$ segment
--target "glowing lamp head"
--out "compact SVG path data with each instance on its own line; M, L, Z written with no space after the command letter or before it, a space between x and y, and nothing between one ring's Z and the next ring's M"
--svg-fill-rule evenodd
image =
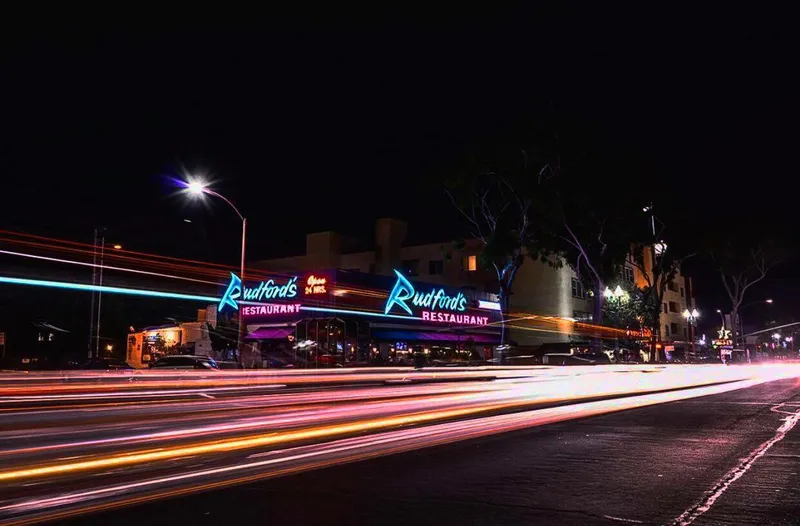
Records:
M699 318L699 312L696 310L698 309L693 309L690 314L694 318Z
M191 195L198 196L203 194L205 190L205 185L198 181L191 181L186 185L187 190Z
M773 299L769 299L765 300L765 302L769 304L773 303Z

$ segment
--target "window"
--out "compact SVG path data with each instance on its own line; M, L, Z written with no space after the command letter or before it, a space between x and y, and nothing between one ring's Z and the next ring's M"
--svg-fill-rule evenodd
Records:
M670 326L670 331L673 335L677 335L678 333L678 324L676 323L671 323Z
M683 287L680 287L680 295L682 298L685 297L685 292Z
M678 292L678 288L677 284L673 281L672 280L668 282L668 288L669 290L674 292Z
M39 342L43 342L44 340L43 334L41 332L39 333L38 334L38 340Z
M623 277L625 281L632 284L635 280L634 275L634 269L630 267L625 266L623 269Z
M444 260L430 260L428 267L428 275L439 275L443 274L444 264Z
M572 298L585 299L586 297L586 292L582 282L576 278L572 278L571 286L572 292Z
M670 336L670 329L669 325L665 325L664 327L665 331L664 332L664 336Z
M417 276L419 273L419 259L412 259L410 260L403 260L401 264L402 269L404 273L409 276Z
M669 312L676 313L680 312L679 311L679 307L677 303L675 302L670 301L669 304Z
M53 333L49 333L48 336L48 341L53 341L54 337L54 334Z
M665 301L663 304L663 311L664 313L668 313L667 303Z
M477 270L477 256L473 255L465 256L462 260L462 270L472 272Z

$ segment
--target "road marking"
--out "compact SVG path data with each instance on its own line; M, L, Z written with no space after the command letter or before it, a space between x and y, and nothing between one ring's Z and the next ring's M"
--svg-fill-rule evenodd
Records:
M741 461L738 465L718 481L700 502L691 507L672 522L673 526L687 526L694 522L697 518L706 513L734 482L743 476L757 460L763 456L774 445L783 439L796 425L800 419L800 411L793 413L788 413L779 409L785 404L779 404L772 407L771 411L789 415L782 419L783 423L776 431L774 436L762 444Z
M630 519L618 517L607 515L603 515L603 518L609 519L609 520L628 523L643 524L643 521L638 520L634 519Z
M199 396L204 397L208 399L216 399L216 397L209 395L205 393L199 393L198 392Z

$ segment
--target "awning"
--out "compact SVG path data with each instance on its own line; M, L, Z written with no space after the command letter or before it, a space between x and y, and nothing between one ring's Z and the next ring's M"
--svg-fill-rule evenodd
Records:
M281 340L285 339L290 335L294 333L295 329L294 327L260 327L245 337L246 339L255 340Z
M372 335L375 339L398 341L417 341L450 342L467 342L471 340L476 343L496 344L500 343L500 335L466 333L458 334L451 332L408 331L398 330L373 330Z

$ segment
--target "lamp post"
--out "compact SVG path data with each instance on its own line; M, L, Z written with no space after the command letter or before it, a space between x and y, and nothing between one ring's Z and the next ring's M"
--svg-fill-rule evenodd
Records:
M695 345L693 331L693 327L696 323L699 316L699 312L693 308L691 312L686 308L683 313L683 317L687 320L688 326L688 334L690 342L691 348L691 354L693 358L695 354Z
M232 202L222 195L209 188L206 184L198 180L190 180L184 184L187 190L190 195L198 197L204 195L208 195L216 197L222 200L230 206L235 212L242 222L241 256L240 263L240 277L242 284L244 290L245 275L246 228L247 220ZM243 326L241 311L238 317L237 346L237 352L239 356L239 362L242 362L241 353Z

